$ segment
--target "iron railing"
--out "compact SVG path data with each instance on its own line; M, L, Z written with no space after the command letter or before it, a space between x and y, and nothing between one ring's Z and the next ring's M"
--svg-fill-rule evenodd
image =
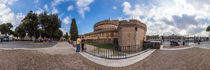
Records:
M137 45L127 46L123 46L115 47L107 49L108 48L102 48L99 46L90 46L94 48L91 50L85 50L86 53L99 57L109 59L122 59L132 57L143 53L146 52L151 49L157 49L155 48L156 44L155 43L151 44L153 43L145 43L142 45Z

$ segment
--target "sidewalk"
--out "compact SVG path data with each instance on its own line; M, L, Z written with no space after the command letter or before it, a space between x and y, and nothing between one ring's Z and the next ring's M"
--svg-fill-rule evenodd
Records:
M148 51L139 55L125 59L121 59L117 60L106 59L94 56L84 52L80 52L81 55L90 60L96 63L104 66L113 67L122 67L134 64L144 59L154 52L155 50L156 49L152 49Z

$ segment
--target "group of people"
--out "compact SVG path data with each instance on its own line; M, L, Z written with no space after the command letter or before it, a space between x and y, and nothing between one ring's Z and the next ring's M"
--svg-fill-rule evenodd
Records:
M84 51L85 50L84 46L85 42L84 37L81 37L77 38L76 44L77 42L76 51L76 52L80 52L80 45L81 47L81 51Z

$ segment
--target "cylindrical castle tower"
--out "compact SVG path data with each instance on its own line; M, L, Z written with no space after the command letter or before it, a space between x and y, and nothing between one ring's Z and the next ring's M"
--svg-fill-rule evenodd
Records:
M142 49L143 44L147 29L146 25L137 20L133 20L134 19L127 21L128 20L123 20L119 22L118 31L118 45L121 51L137 51Z

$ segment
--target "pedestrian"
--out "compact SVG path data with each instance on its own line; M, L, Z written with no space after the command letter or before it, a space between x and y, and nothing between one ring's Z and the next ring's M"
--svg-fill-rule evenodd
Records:
M83 36L81 41L82 51L84 51L85 47L84 49L84 45L85 41Z
M185 41L183 41L183 45L185 45Z
M198 44L199 46L201 41L199 40L198 40Z
M2 38L0 38L0 42L2 42Z
M80 48L81 40L80 38L77 38L77 42L75 43L77 43L76 52L80 52Z

